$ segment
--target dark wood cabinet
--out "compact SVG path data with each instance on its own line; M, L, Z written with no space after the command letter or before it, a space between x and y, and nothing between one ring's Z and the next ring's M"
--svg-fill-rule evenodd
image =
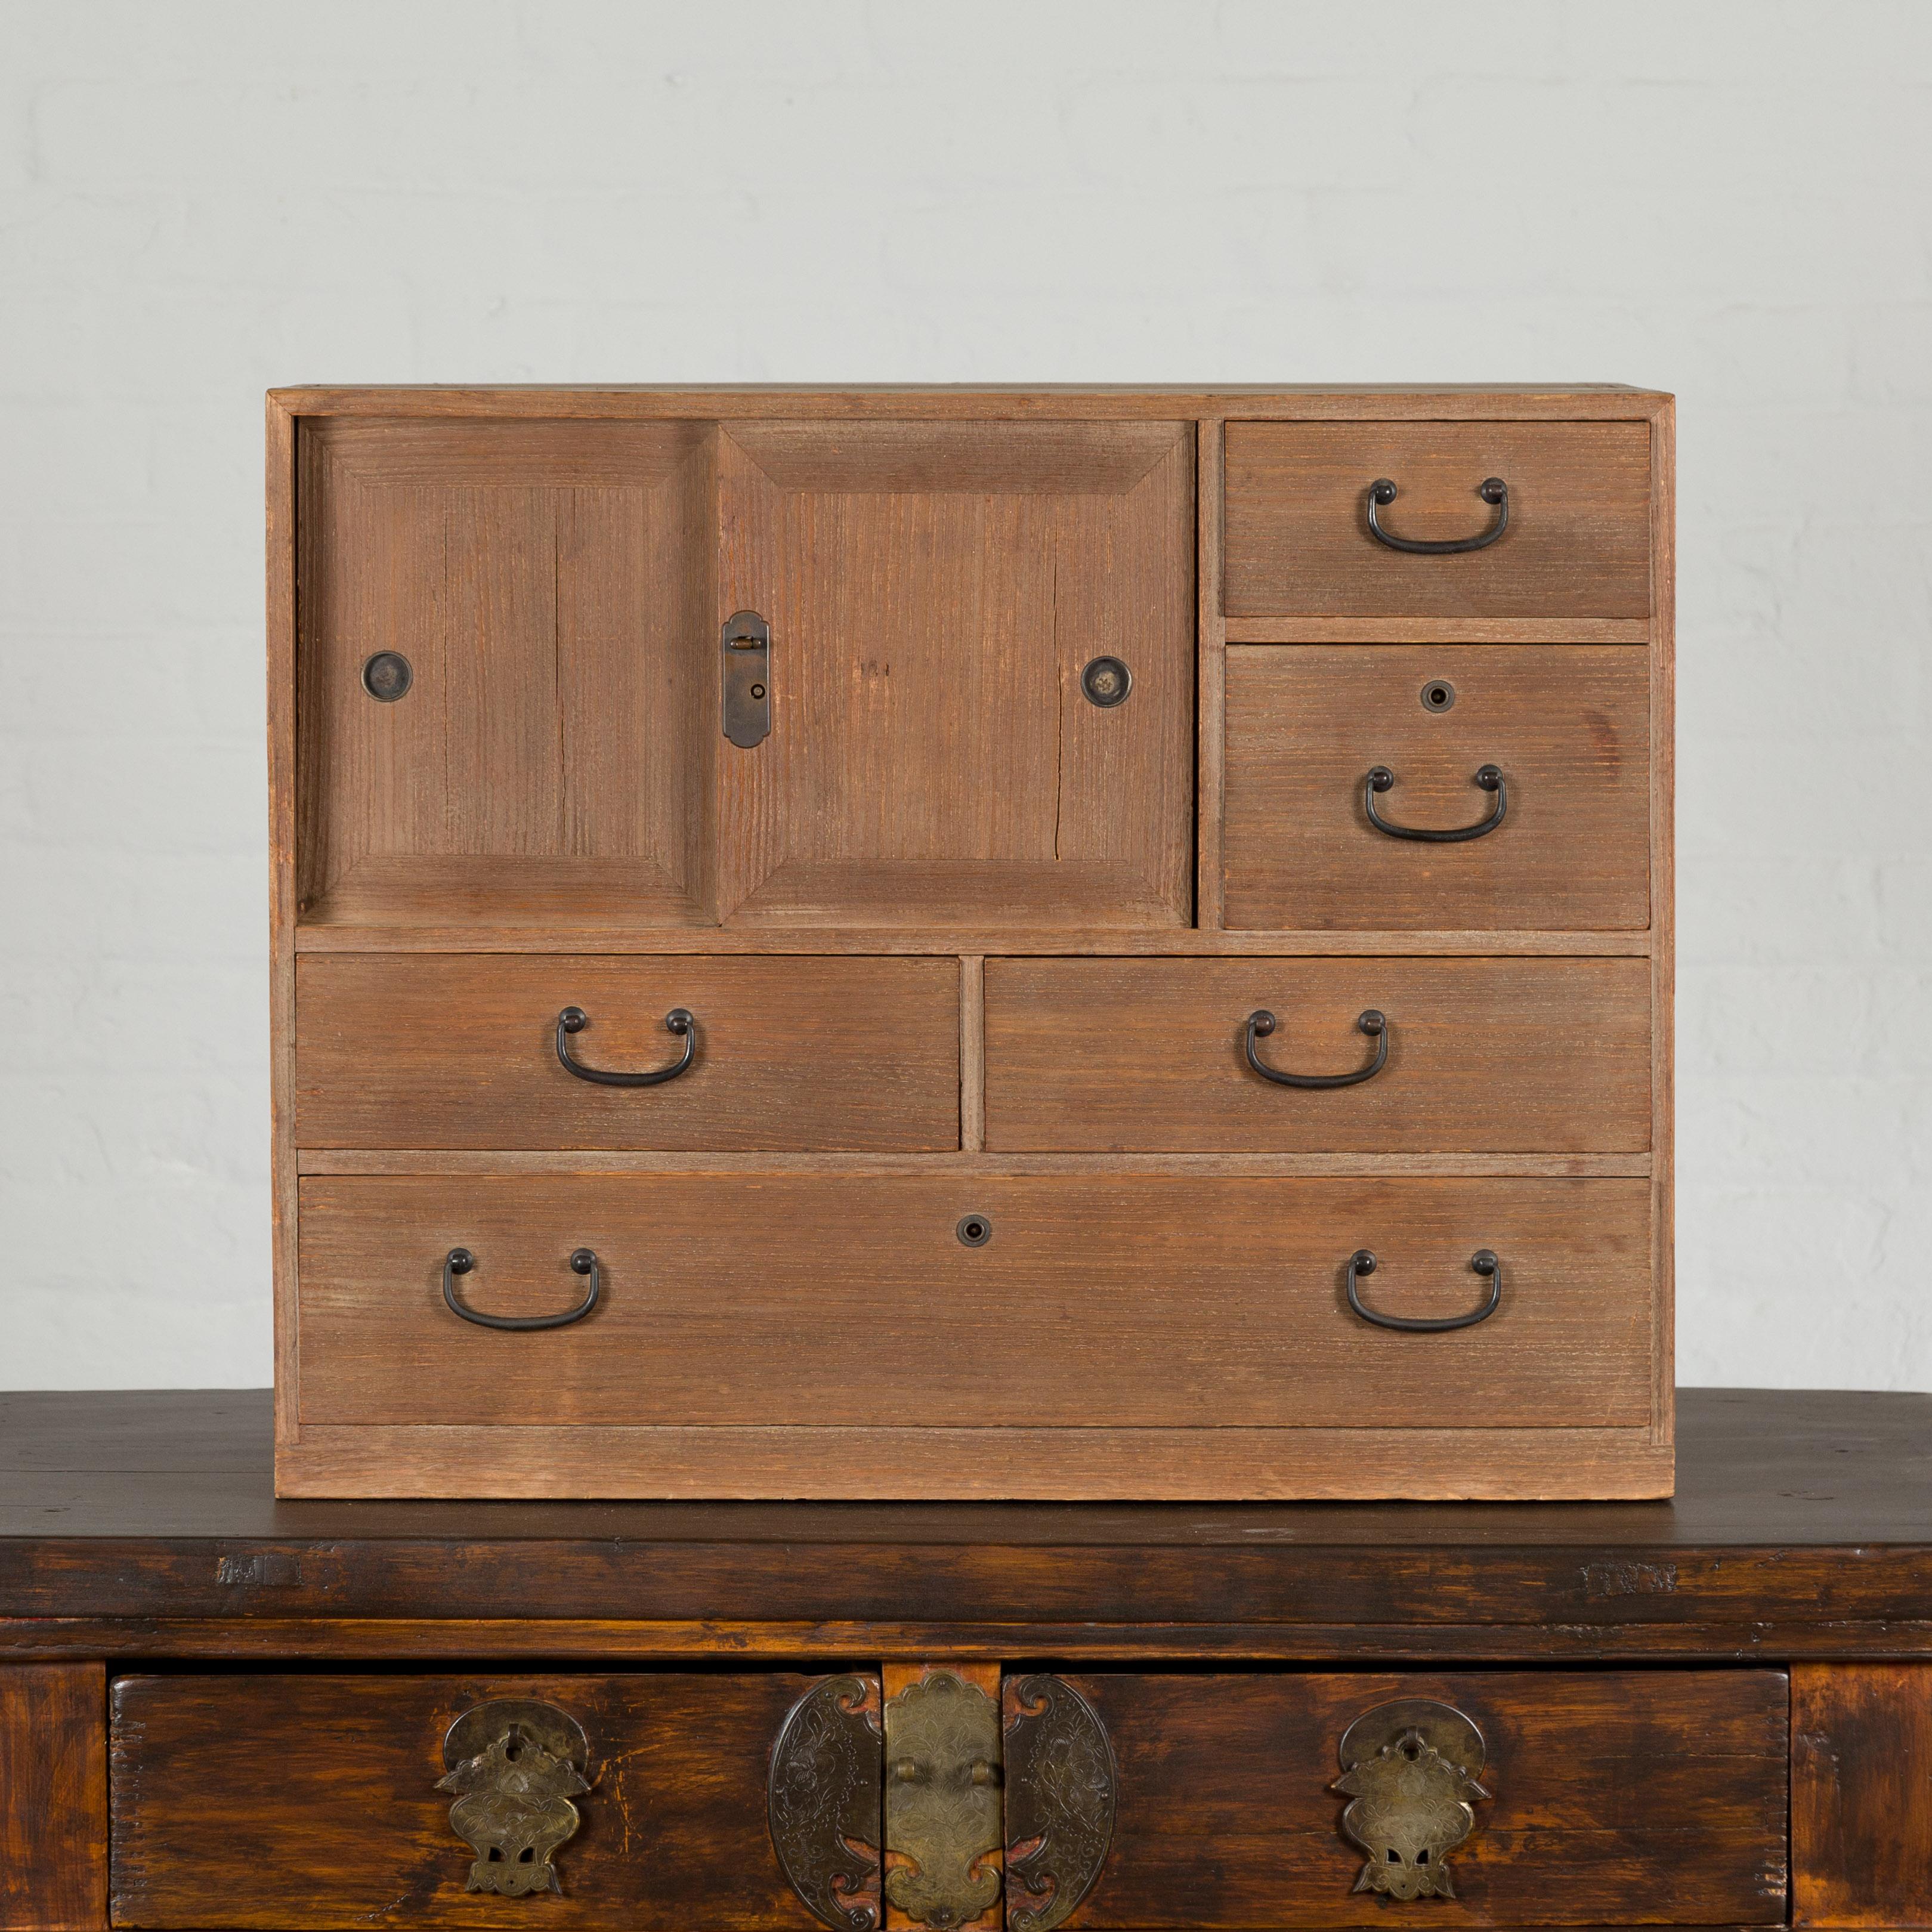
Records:
M1504 1928L1636 1925L1901 1928L1932 1926L1932 1397L1686 1390L1676 1499L1592 1504L922 1504L276 1501L268 1394L0 1396L0 1932L349 1932L359 1926L676 1928L693 1932L1184 1932L1420 1923Z

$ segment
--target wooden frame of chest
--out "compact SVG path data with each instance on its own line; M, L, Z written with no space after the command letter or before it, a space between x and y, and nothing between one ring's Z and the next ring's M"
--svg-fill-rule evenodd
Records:
M1672 406L1669 397L1611 386L1568 390L293 389L268 402L278 1490L292 1496L1594 1498L1668 1495L1672 1485L1671 1067Z

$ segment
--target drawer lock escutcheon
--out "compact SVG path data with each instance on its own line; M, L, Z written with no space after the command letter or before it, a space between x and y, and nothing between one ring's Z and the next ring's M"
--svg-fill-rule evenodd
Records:
M723 735L734 746L748 749L763 742L770 730L770 634L768 623L755 611L740 610L725 620L722 632L721 690Z
M581 1819L572 1798L589 1791L587 1738L578 1720L555 1706L532 1700L496 1700L471 1708L454 1722L444 1741L443 1760L448 1770L435 1788L458 1794L450 1811L451 1827L475 1852L466 1888L515 1897L542 1890L562 1892L554 1856L577 1832Z
M1343 1832L1368 1854L1353 1890L1381 1893L1395 1900L1455 1897L1447 1854L1468 1838L1475 1823L1472 1802L1491 1795L1477 1780L1486 1757L1484 1742L1475 1724L1454 1707L1426 1699L1394 1700L1369 1711L1348 1726L1338 1749L1344 1774L1330 1788L1350 1797L1341 1820Z
M948 1932L981 1916L1000 1898L1004 1842L1002 1733L999 1706L986 1692L950 1671L934 1668L887 1701L884 1707L886 1893L886 1901L920 1924Z
M817 1918L834 1932L877 1932L881 1923L881 1684L876 1676L852 1674L825 1678L813 1686L788 1712L772 1748L768 1781L768 1822L776 1856L794 1891Z

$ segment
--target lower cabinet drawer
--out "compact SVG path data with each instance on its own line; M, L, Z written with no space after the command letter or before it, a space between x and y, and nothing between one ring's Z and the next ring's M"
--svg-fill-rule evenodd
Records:
M590 1928L808 1928L814 1923L773 1854L768 1827L767 1757L788 1712L814 1680L784 1673L505 1676L130 1676L115 1682L111 1698L111 1918L116 1926L193 1928L552 1924Z
M1090 1928L1338 1927L1415 1920L1462 1925L1767 1924L1782 1923L1787 1888L1788 1692L1785 1672L1764 1670L1072 1676L1110 1738L1118 1789L1111 1853L1075 1924Z
M1391 1429L1647 1427L1652 1412L1650 1184L1630 1179L1286 1179L1206 1175L933 1176L735 1174L305 1178L298 1192L301 1424L523 1424L562 1438L571 1424L1028 1426ZM536 1318L584 1305L594 1285L596 1305L570 1326L507 1334L455 1312ZM1446 1322L1488 1311L1454 1332L1406 1332L1380 1322ZM571 1256L595 1256L594 1276L572 1273Z
M776 1928L878 1932L883 1904L898 1928L998 1927L1025 1932L1075 1929L1343 1928L1384 1922L1389 1911L1460 1926L1775 1925L1786 1916L1790 1723L1787 1676L1779 1670L1062 1674L929 1664L814 1678L787 1672L123 1677L112 1690L111 1922L118 1927L341 1928L400 1924Z

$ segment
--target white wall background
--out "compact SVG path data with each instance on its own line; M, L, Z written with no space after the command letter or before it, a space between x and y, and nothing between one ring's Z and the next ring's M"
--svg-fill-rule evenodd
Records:
M1932 1388L1932 8L1919 0L1376 0L1374 4L1078 0L584 0L0 2L0 1385L248 1384L269 1379L260 392L296 381L1626 380L1681 396L1681 1379Z

